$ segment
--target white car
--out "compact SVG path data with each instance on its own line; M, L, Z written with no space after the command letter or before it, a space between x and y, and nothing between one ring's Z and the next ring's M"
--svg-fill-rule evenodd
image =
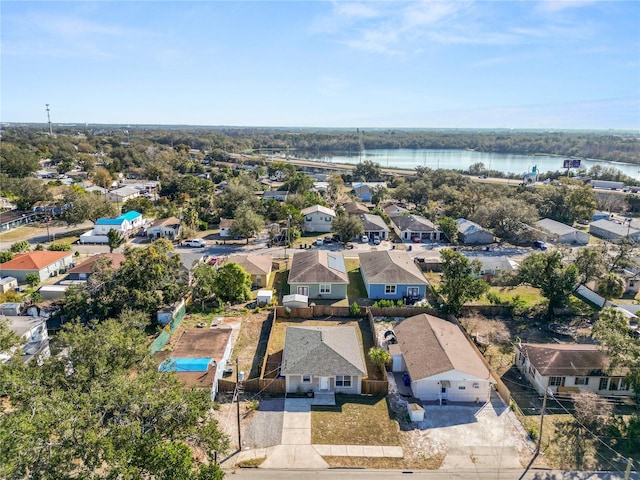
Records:
M361 242L366 243L370 242L369 241L369 239L367 235L363 235L361 238Z
M188 247L194 247L201 248L206 246L206 242L204 240L200 239L191 239L189 240L184 240L182 244L183 246Z

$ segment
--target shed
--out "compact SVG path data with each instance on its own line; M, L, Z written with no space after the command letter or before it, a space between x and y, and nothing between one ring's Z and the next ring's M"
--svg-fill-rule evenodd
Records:
M37 290L43 300L54 300L63 298L67 289L68 289L69 285L44 285Z
M267 305L271 304L273 297L273 291L264 289L265 290L259 290L257 294L257 301L258 305Z
M1 304L0 305L0 315L9 316L20 316L25 303L19 302L6 302Z
M7 276L0 279L0 290L3 294L9 291L18 287L18 282L16 278L11 276Z
M283 296L283 306L291 308L304 308L308 306L308 296L299 294L291 294Z
M402 352L399 345L397 344L390 344L388 347L390 355L392 359L392 372L405 372L406 368L403 357Z

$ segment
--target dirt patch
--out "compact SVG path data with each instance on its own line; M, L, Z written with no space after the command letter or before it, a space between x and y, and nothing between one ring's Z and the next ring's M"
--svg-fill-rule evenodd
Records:
M249 372L248 378L258 378L266 349L271 327L271 318L269 312L261 312L247 315L242 318L242 322L232 355L233 358L238 358L239 371Z

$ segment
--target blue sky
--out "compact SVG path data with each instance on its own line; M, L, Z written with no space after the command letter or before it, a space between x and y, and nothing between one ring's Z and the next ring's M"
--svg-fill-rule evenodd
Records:
M0 122L45 122L45 103L50 103L53 123L121 123L320 127L505 128L640 129L640 2L635 0L598 2L583 0L549 1L346 2L296 1L246 1L36 2L0 1L2 30Z

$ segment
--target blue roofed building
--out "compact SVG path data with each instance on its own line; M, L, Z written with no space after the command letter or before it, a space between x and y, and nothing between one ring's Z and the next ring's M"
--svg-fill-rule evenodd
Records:
M113 218L101 218L96 221L94 233L98 235L106 235L112 229L124 234L142 226L143 222L143 218L141 213L134 211L130 211Z

